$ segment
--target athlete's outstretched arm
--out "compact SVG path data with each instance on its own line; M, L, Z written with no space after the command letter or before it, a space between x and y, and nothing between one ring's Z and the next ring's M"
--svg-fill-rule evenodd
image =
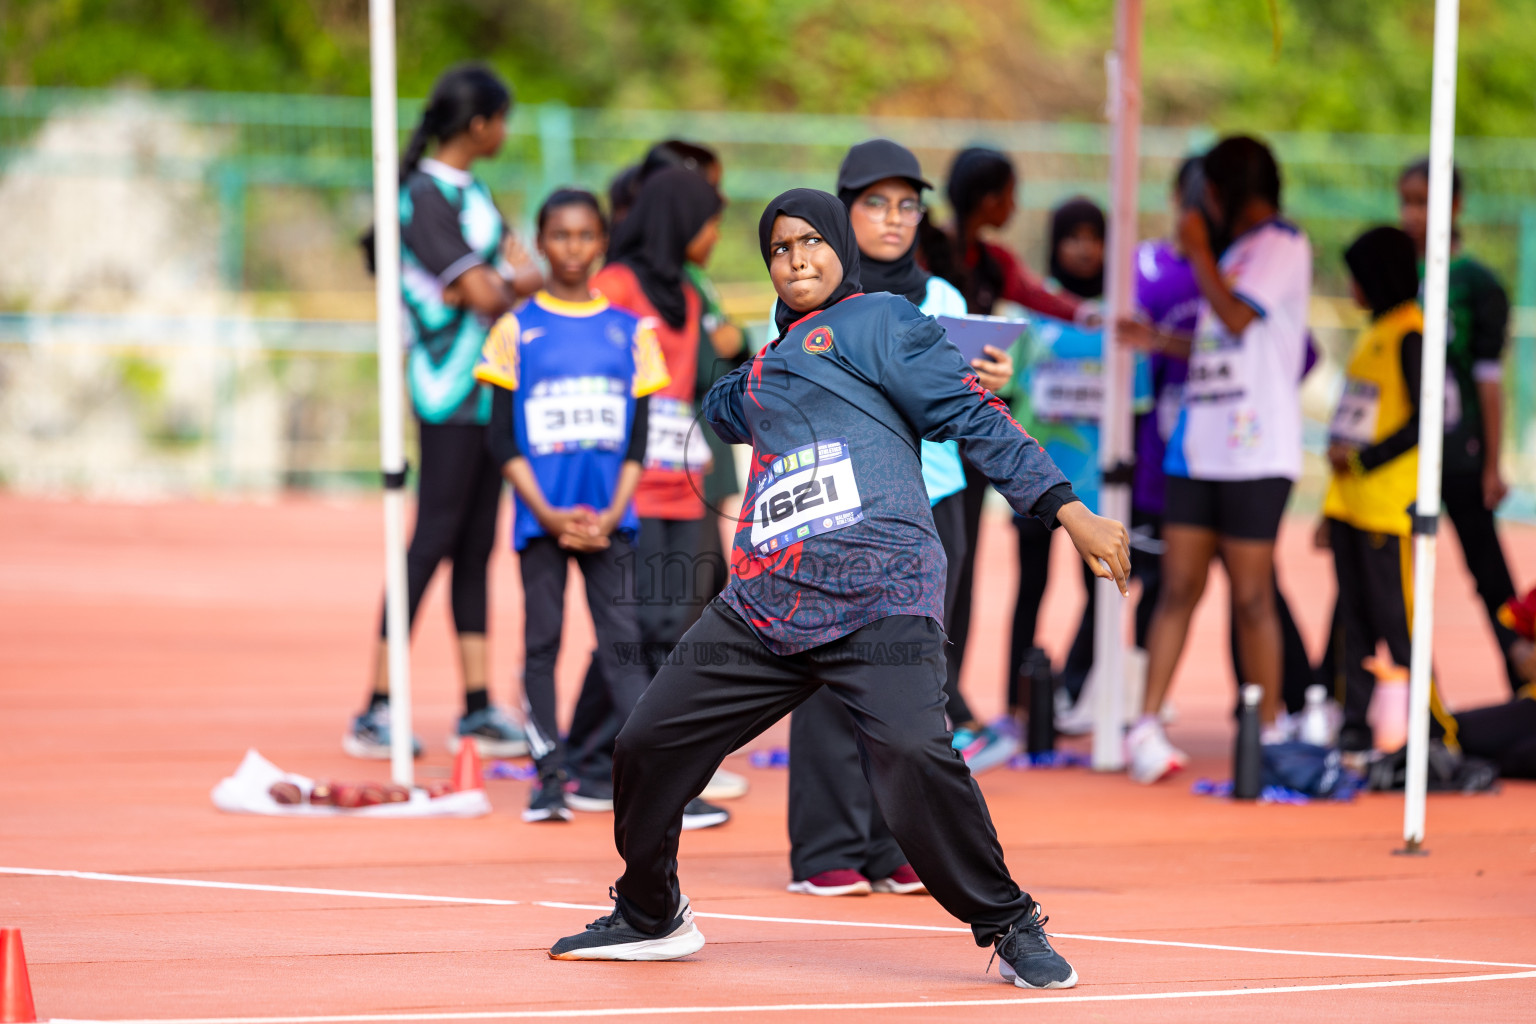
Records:
M932 441L958 440L966 461L984 474L1019 514L1028 516L1046 493L1068 481L1033 437L1014 419L1002 399L986 390L935 319L917 314L914 307L912 318L896 320L880 359L880 386L921 436Z
M934 441L957 440L967 463L983 473L1019 514L1039 517L1049 526L1061 522L1094 575L1114 579L1124 594L1129 573L1129 541L1123 524L1094 515L1080 502L1055 463L1013 417L1001 399L985 389L938 323L929 317L899 320L881 359L881 385L896 406L923 437Z

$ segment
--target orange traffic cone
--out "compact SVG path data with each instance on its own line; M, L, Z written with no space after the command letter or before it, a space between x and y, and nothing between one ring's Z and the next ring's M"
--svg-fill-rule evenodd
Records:
M477 745L473 739L466 738L459 746L453 767L452 784L454 791L461 792L482 788L482 768Z
M27 969L20 930L16 928L0 928L0 1022L36 1022L37 1018Z

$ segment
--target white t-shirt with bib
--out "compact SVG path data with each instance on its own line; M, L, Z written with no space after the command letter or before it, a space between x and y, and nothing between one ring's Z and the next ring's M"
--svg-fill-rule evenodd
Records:
M1259 314L1239 335L1233 335L1205 302L1201 304L1182 407L1168 446L1164 469L1171 475L1203 480L1298 479L1302 466L1302 427L1300 381L1305 360L1307 320L1312 274L1312 254L1308 238L1295 226L1276 217L1235 239L1219 262L1219 270L1233 292Z

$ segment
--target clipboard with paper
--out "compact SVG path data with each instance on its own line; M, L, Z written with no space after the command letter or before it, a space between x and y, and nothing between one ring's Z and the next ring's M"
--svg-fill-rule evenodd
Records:
M984 356L983 348L988 345L1007 352L1017 339L1029 329L1030 321L1022 319L974 315L957 316L941 315L936 317L937 322L944 328L950 340L960 351L967 363Z

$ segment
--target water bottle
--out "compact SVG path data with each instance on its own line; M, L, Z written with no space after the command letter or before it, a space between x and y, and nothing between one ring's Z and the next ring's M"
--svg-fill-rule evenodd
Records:
M1054 750L1056 735L1055 728L1054 679L1049 656L1040 648L1032 648L1026 653L1019 673L1025 677L1028 693L1027 751L1031 755L1051 754Z
M1249 683L1243 686L1241 694L1242 700L1234 756L1233 799L1254 800L1259 796L1261 786L1262 762L1259 709L1263 691L1261 685Z
M1329 748L1335 743L1331 718L1328 706L1328 695L1326 687L1320 684L1314 684L1307 687L1305 694L1305 707L1301 714L1301 720L1298 732L1300 742Z

